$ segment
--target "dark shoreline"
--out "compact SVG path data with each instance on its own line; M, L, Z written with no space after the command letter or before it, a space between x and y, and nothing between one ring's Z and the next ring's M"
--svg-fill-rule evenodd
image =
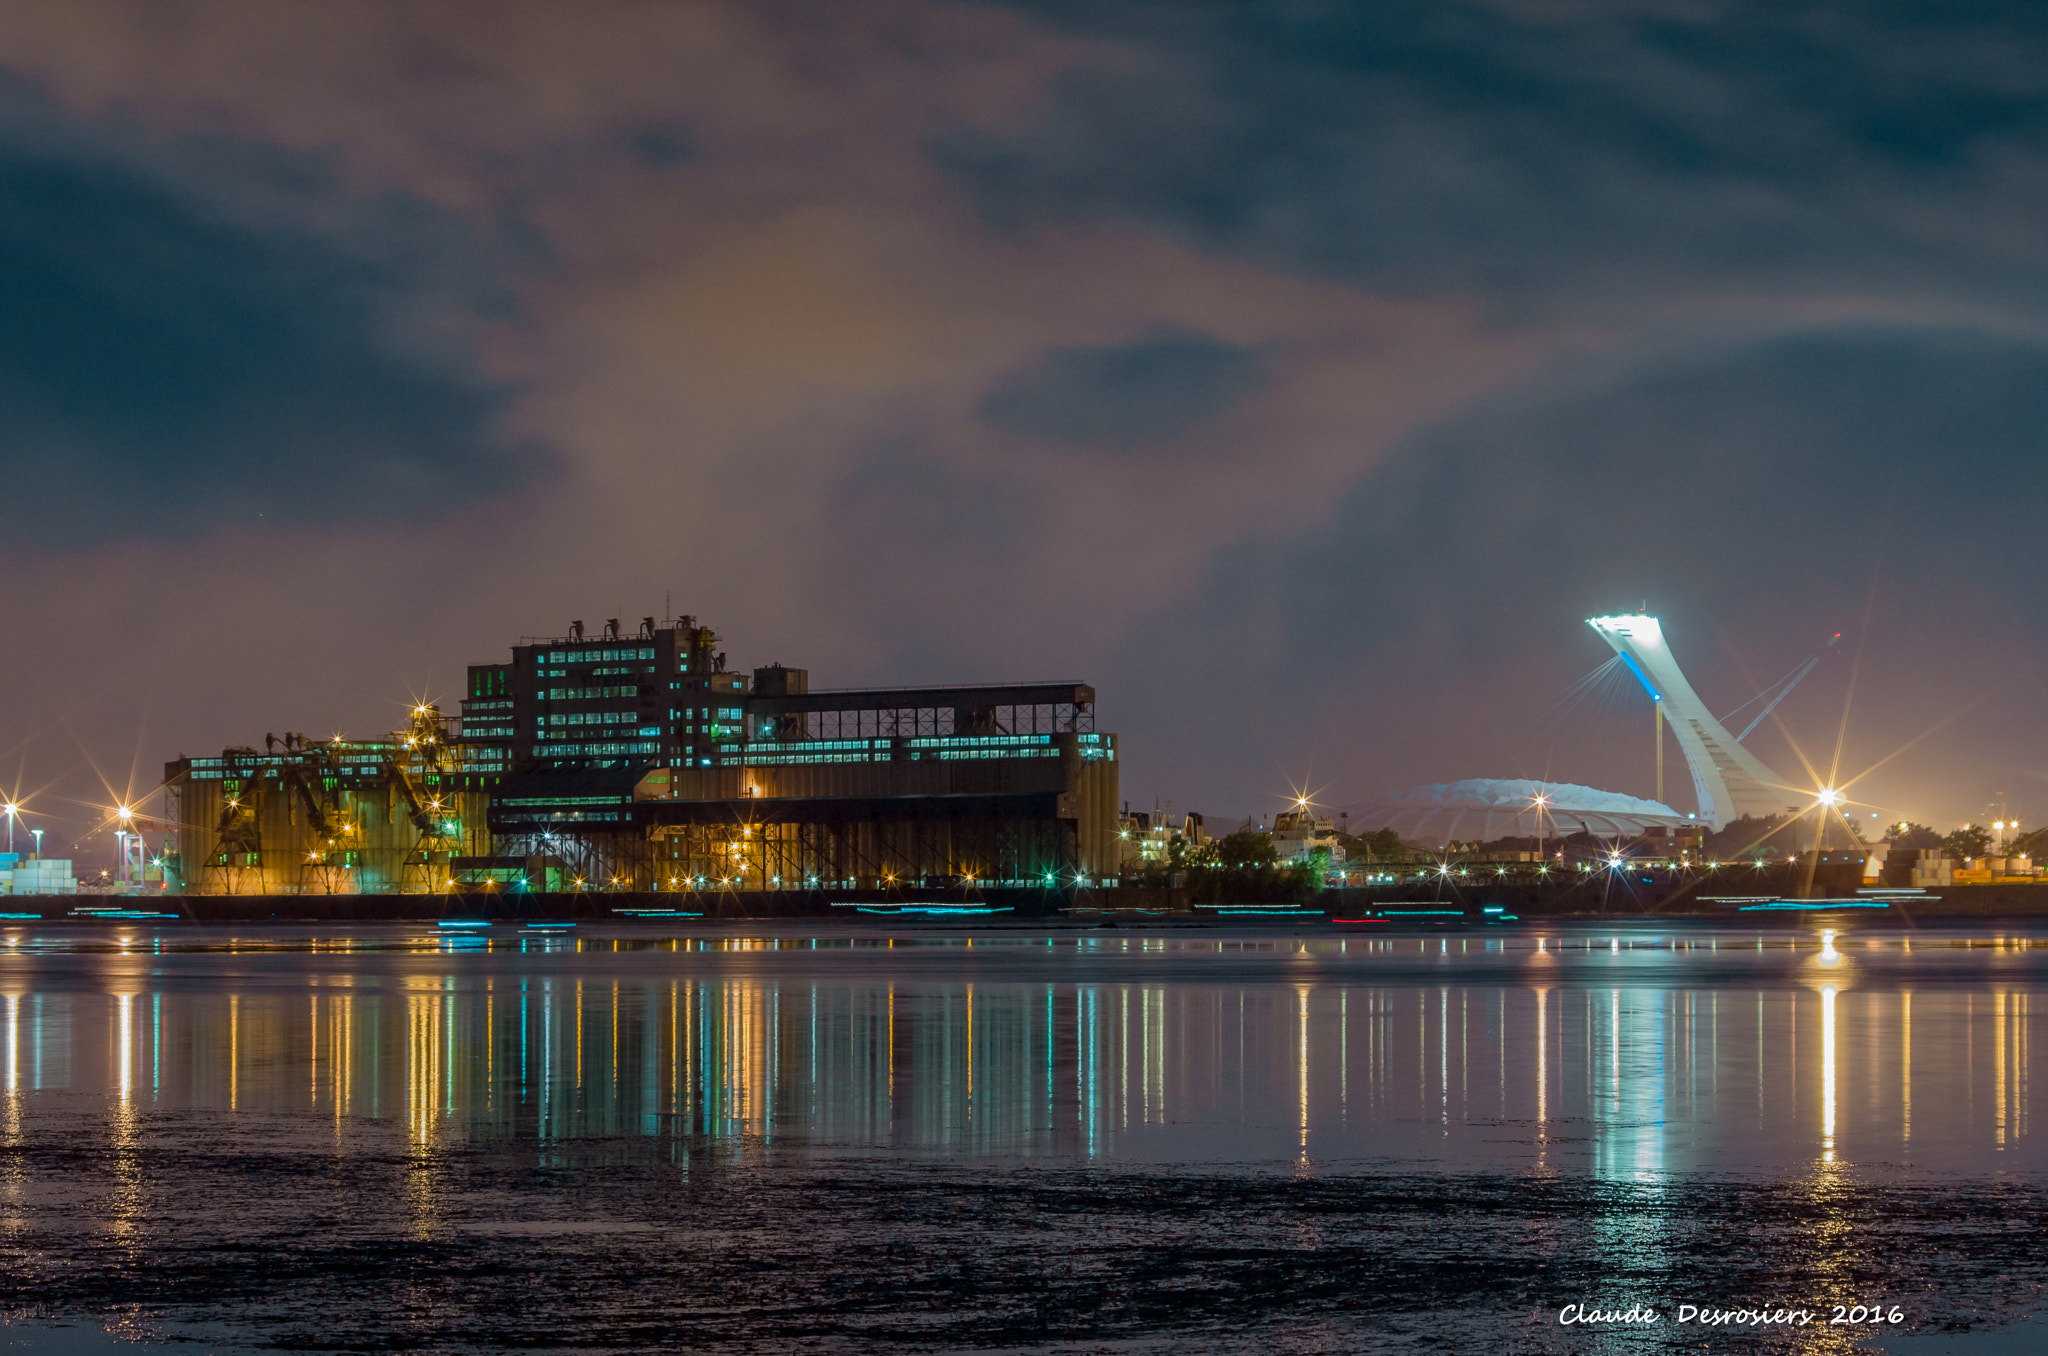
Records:
M1554 1322L1562 1304L1619 1295L1665 1308L1687 1299L1827 1304L1880 1298L1905 1310L1908 1331L1979 1329L2020 1319L2042 1292L2043 1187L2035 1180L1870 1181L1821 1170L1790 1177L1684 1171L1639 1181L1356 1164L1234 1165L934 1164L893 1155L812 1158L696 1142L598 1140L469 1142L426 1153L373 1131L346 1166L327 1149L276 1136L227 1135L169 1118L145 1138L146 1169L164 1198L138 1229L110 1238L88 1209L42 1200L25 1210L6 1246L0 1305L15 1313L119 1315L149 1334L275 1351L696 1350L723 1352L1026 1349L1360 1350L1426 1333L1467 1350L1575 1350ZM34 1180L77 1179L95 1193L115 1191L120 1167L110 1155L81 1151L44 1124L13 1153ZM364 1220L352 1202L362 1189L436 1204L411 1218ZM1734 1333L1714 1347L1735 1353L1807 1349L1793 1335ZM1643 1350L1696 1350L1701 1333L1667 1323L1645 1336ZM172 1225L202 1199L241 1207L201 1229Z
M135 910L108 922L275 923L368 923L466 920L686 925L809 920L868 925L1135 927L1357 927L1348 922L1405 906L1459 911L1374 921L1373 925L1398 929L1525 928L1532 922L1657 923L1678 920L1770 928L1811 925L1818 919L1855 927L2048 922L2048 885L1970 885L1947 887L1878 908L1852 905L1744 912L1730 897L1782 897L1764 885L1724 886L1709 896L1691 881L1684 890L1611 890L1604 898L1583 888L1541 889L1511 884L1463 886L1437 893L1412 886L1323 892L1296 906L1247 901L1244 907L1291 911L1219 916L1214 905L1191 903L1183 891L1120 889L1069 891L708 892L502 893L279 895L32 896L7 901L15 910L41 917L0 922L101 922L76 910ZM1508 920L1494 925L1487 906Z

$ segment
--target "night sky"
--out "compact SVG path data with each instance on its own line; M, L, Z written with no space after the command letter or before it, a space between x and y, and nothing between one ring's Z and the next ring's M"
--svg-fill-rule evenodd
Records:
M1557 699L1609 653L1581 619L1648 603L1711 707L1733 707L1843 631L1843 641L1752 742L1783 773L1841 758L1864 810L1955 826L2001 791L2032 825L2048 819L2048 607L2042 600L2048 425L2048 11L2036 4L1418 3L667 4L22 1L0 9L0 471L4 471L6 772L57 823L113 789L153 786L165 760L290 730L375 736L419 696L456 703L464 667L581 620L690 611L722 631L735 666L804 665L817 685L1079 678L1096 684L1132 803L1256 815L1302 784L1333 805L1459 776L1542 776L1650 793L1648 702L1557 721Z

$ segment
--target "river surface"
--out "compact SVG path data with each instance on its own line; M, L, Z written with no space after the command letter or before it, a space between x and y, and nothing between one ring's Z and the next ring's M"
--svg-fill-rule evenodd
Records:
M2005 1350L2048 1274L2048 1151L2032 1120L2031 1054L2048 934L1554 927L1395 937L1209 929L683 931L650 924L456 933L424 926L217 929L142 924L0 929L0 1305L26 1349L59 1350L65 1322L190 1350L1786 1351L1919 1350L1943 1329L1958 1352ZM1679 1323L1682 1304L1703 1312L1806 1309L1807 1326ZM1564 1308L1653 1311L1656 1324L1560 1324Z

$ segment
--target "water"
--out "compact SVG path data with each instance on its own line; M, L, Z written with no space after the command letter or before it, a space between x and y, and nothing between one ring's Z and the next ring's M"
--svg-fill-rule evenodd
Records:
M43 1323L91 1318L125 1336L225 1349L1189 1350L1419 1349L1841 1351L1894 1334L1894 1350L1996 1351L1997 1327L2039 1307L2048 1177L2031 1117L2031 1045L2048 935L1581 928L1390 937L1190 930L659 932L643 927L449 937L429 928L211 930L179 926L0 932L0 1307ZM1675 1327L1681 1303L1710 1310L1805 1306L1817 1321L1797 1330ZM1660 1311L1654 1326L1559 1326L1566 1305Z

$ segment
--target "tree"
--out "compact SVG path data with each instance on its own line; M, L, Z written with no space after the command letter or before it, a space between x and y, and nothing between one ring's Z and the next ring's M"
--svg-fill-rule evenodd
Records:
M1393 828L1383 828L1372 833L1361 835L1339 835L1339 841L1350 860L1371 863L1398 862L1408 860L1411 853Z
M1269 833L1253 828L1245 828L1226 836L1216 842L1214 850L1214 859L1218 865L1229 868L1242 868L1273 865L1277 860L1277 851Z
M2031 831L2012 840L2007 846L2011 855L2031 857L2038 857L2048 852L2048 827Z
M1887 827L1883 839L1893 847L1902 850L1943 848L1945 840L1931 827L1907 821L1901 821Z
M1966 825L1941 839L1939 845L1945 854L1960 859L1968 859L1981 857L1987 854L1992 838L1990 831L1976 825Z
M1247 828L1195 849L1188 856L1192 897L1203 902L1279 902L1302 899L1315 890L1322 879L1311 864L1281 865L1270 834L1255 828Z

